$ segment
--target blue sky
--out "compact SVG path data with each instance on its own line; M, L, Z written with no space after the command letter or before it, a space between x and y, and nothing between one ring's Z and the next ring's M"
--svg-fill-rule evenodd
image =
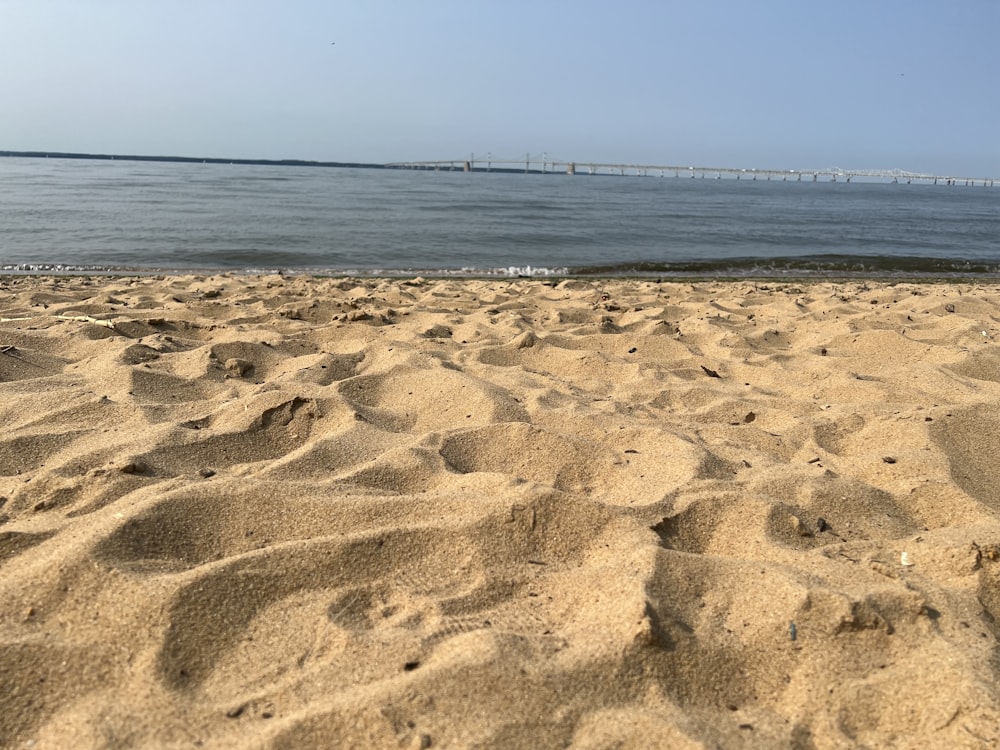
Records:
M1000 177L1000 0L810 0L570 1L299 0L0 0L0 149L73 151L382 162L480 157L522 159L526 153L564 160L759 168L898 168L942 174Z

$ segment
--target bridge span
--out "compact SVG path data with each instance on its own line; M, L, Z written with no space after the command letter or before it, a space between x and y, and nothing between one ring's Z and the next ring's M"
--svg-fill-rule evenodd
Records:
M523 161L483 159L473 159L397 162L384 164L386 168L438 171L495 172L542 174L645 176L727 179L798 181L842 181L850 183L854 179L869 181L882 181L972 186L977 185L993 187L1000 179L984 177L961 177L910 172L898 169L846 169L835 167L820 169L755 169L723 167L623 164L553 160L532 161L530 157Z

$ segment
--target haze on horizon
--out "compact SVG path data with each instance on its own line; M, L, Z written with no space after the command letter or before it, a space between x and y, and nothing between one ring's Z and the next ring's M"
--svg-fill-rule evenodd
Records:
M526 153L560 160L762 168L899 168L926 173L1000 177L1000 98L996 94L1000 59L995 35L1000 27L1000 2L963 0L948 4L926 0L855 0L818 4L791 0L688 2L665 0L505 2L368 0L364 2L235 0L135 2L131 0L0 0L0 149L245 158L370 162L467 158L523 159Z

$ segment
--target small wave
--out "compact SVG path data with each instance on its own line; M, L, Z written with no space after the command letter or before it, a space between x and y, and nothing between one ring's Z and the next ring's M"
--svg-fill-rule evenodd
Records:
M485 275L494 276L519 277L539 277L562 276L570 275L570 270L564 267L560 268L534 267L527 265L522 267L514 266L509 266L505 268L498 268L487 271ZM474 269L466 269L470 271L474 271Z
M0 264L0 272L14 274L111 274L134 273L155 273L159 270L136 267L120 267L101 265L87 265L52 263L18 263L16 264Z

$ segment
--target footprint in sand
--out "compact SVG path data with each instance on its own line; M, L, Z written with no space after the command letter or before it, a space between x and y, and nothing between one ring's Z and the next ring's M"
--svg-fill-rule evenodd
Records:
M528 417L523 407L506 391L485 381L446 367L421 368L401 364L382 374L362 375L341 382L338 387L340 394L364 420L382 429L395 432L410 432L419 434L486 423L527 421Z

